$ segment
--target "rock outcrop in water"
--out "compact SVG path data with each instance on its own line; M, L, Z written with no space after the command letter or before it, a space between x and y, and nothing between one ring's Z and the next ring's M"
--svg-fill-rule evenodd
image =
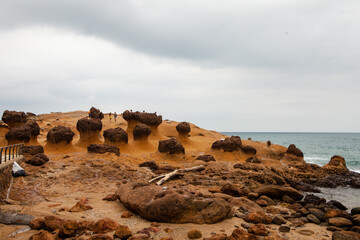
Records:
M128 143L128 135L122 128L118 127L117 128L113 128L105 130L103 134L104 138L106 143L111 143L115 144L120 143Z
M183 154L185 153L185 149L184 148L180 142L174 138L171 138L171 139L159 141L158 149L160 153L178 154Z
M323 168L325 170L329 173L332 174L344 174L349 172L348 168L347 168L345 159L343 157L336 155L332 157L331 158L328 164L324 165Z
M24 112L20 112L14 111L5 110L2 116L2 121L8 125L10 129L16 126L24 124L28 119L28 118Z
M229 217L231 213L231 207L225 200L218 198L203 198L192 194L184 189L185 190L164 190L161 186L132 183L128 183L120 186L120 187L116 192L117 197L122 204L130 210L138 214L143 218L149 221L176 223L183 223L212 224L223 220Z
M49 131L47 135L47 142L51 144L65 143L67 144L71 143L75 134L71 129L71 128L63 126L56 126Z

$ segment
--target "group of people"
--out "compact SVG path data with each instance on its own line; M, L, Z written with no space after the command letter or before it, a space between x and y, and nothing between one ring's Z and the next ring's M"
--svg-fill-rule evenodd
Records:
M110 113L112 112L109 112L109 118L110 122L112 118L112 114L114 117L114 118L115 123L117 118L117 114L115 111L114 114Z

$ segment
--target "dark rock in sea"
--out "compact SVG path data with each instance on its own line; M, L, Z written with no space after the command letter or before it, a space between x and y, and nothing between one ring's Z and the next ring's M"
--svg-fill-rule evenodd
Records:
M94 107L91 107L89 115L90 118L94 119L98 119L100 120L104 118L104 114L98 109Z
M232 137L227 137L223 140L218 140L212 144L212 149L221 150L221 149L225 152L232 152L238 150L240 150L242 146L241 138L237 136L230 136Z
M159 152L163 153L176 154L183 154L185 153L185 149L184 148L179 141L173 138L171 138L171 139L159 141L159 145L158 148Z
M180 190L171 189L165 190L161 186L136 183L128 183L120 186L120 187L116 192L118 198L123 205L130 210L138 214L143 218L149 221L176 223L194 223L201 224L205 223L209 224L221 221L231 216L231 207L225 200L217 198L213 199L199 197L186 192L186 189Z
M254 147L248 146L241 146L241 151L245 153L245 154L252 155L256 155L257 151Z
M155 161L147 161L145 162L144 162L140 164L139 163L139 167L147 167L151 169L152 170L157 170L159 168Z
M260 195L265 195L271 198L280 199L282 199L283 196L286 195L290 197L296 201L301 200L303 197L303 195L295 189L291 187L283 186L271 185L267 185L269 186L263 186L254 190Z
M339 209L340 210L347 210L347 207L343 205L343 204L336 200L330 200L330 201L326 203L329 205L331 205Z
M18 125L20 125L26 122L28 118L24 112L20 112L14 111L5 110L2 116L2 121L8 125L10 129Z
M176 127L177 132L178 130L179 135L186 136L191 130L190 124L187 122L180 122Z
M57 144L61 142L69 143L72 141L73 137L75 134L71 129L71 128L63 126L58 126L53 128L48 132L47 136L47 140L48 142L53 144Z
M89 118L85 117L85 118L78 119L76 127L79 132L82 133L87 133L100 132L102 129L102 123L100 119L98 118Z
M286 152L286 153L294 155L299 157L303 157L303 152L293 144L290 144Z
M134 140L147 139L147 138L151 133L151 129L146 125L141 123L136 125L133 131Z
M109 153L114 153L119 156L120 154L120 152L119 147L115 146L113 146L105 144L91 144L87 147L87 151L90 153L96 153L103 154L108 152Z
M200 155L195 159L197 160L201 160L205 162L207 162L216 161L214 157L211 155L205 154L207 155Z
M355 215L360 214L360 207L354 207L356 208L352 208L351 211L351 215Z
M25 160L25 163L30 164L34 166L40 166L44 164L49 161L49 159L46 154L41 153L36 154L33 158Z
M105 130L103 134L105 141L108 141L112 143L128 143L128 135L122 128L118 127L117 128L113 128Z

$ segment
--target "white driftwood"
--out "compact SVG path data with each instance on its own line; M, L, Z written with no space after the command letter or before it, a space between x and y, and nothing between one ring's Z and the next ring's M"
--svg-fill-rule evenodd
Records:
M162 179L157 182L157 185L161 185L165 182L173 177L182 173L182 172L186 172L202 170L206 168L202 165L201 165L193 167L184 169L178 169L174 171L167 174L161 175L150 180L149 183L150 183L156 180L160 179Z

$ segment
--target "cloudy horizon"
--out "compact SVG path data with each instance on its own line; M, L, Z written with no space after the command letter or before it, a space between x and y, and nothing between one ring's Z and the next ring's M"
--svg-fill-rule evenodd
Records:
M58 0L53 1L37 0L1 0L0 6L0 80L2 91L0 95L0 111L11 110L40 113L63 112L89 109L92 105L106 112L122 112L127 109L160 113L166 119L191 122L201 127L219 131L260 132L360 132L360 113L357 109L360 101L360 69L358 65L360 58L360 4L357 0L337 1L333 0L303 1L270 0L249 1L171 1L157 0L153 1L135 0L130 1Z

